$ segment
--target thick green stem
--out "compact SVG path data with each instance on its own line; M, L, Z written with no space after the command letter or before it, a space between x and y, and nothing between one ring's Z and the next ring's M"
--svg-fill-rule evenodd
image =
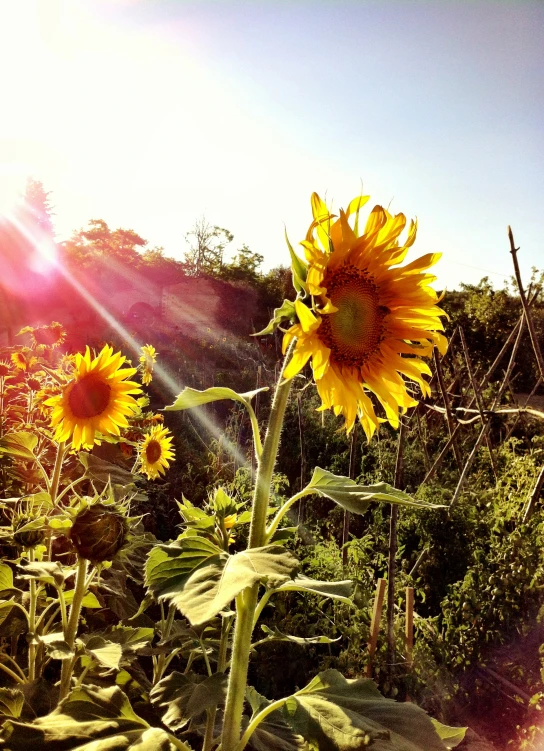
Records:
M266 535L265 542L269 543L277 529L282 518L293 505L299 500L313 492L312 490L304 489L298 493L283 504L283 505L279 510L266 531Z
M244 734L234 750L237 751L243 751L253 733L258 726L268 715L282 707L288 699L284 698L272 703L258 713L248 726Z
M37 586L35 578L31 578L29 588L29 601L28 624L29 652L28 650L28 680L33 682L36 678L36 617L37 595ZM34 550L29 548L28 555L28 559L30 562L34 561Z
M254 617L258 599L259 582L253 586L245 589L236 599L236 619L222 738L221 751L234 751L240 739L241 731L241 723L245 694ZM252 511L248 549L264 546L266 537L266 523L272 477L277 455L285 411L292 381L283 381L283 372L290 358L294 341L286 355L274 397L268 426L257 472Z
M66 447L65 441L58 444L57 454L53 471L53 473L50 485L50 493L53 504L55 505L56 501L60 478L63 460L65 455Z
M176 608L174 605L170 605L167 618L162 620L161 627L161 640L168 638L175 618ZM154 669L153 685L160 681L166 667L166 654L162 653L158 657L156 668ZM161 602L161 608L163 607Z
M64 636L69 649L74 650L82 603L86 589L87 560L83 559L79 559L76 575L74 594L71 606L67 625ZM59 702L69 694L73 666L74 662L74 658L68 658L62 661L61 678L59 696Z

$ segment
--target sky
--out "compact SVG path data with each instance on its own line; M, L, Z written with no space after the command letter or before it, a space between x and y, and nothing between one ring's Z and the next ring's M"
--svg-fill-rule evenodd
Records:
M0 210L8 208L29 174L43 182L51 197L58 240L65 239L93 218L102 218L112 227L132 228L168 255L181 259L187 247L184 237L200 216L234 233L232 251L244 244L265 256L265 269L288 263L284 229L294 245L303 239L310 222L310 195L315 190L338 209L363 190L375 202L419 220L418 238L408 260L428 252L444 253L436 269L438 287L454 288L461 282L475 283L486 274L498 288L513 274L506 227L512 225L525 280L533 265L544 269L544 2L352 0L244 0L0 0L0 69L2 73L0 116Z

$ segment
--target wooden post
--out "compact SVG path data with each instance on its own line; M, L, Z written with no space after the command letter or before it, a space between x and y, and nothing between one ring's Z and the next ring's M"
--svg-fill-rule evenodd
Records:
M396 503L391 505L388 568L387 605L387 667L389 675L391 676L395 659L394 605L394 596L396 569L398 516L399 507ZM403 482L403 452L407 429L406 422L401 420L398 438L394 484L396 489L401 489Z
M382 578L378 580L374 602L370 631L370 638L368 644L368 661L365 670L365 677L372 678L372 666L373 660L376 650L381 618L382 614L386 585L386 580Z
M406 615L405 628L406 650L406 662L408 667L411 667L413 663L413 627L414 605L414 587L406 587Z

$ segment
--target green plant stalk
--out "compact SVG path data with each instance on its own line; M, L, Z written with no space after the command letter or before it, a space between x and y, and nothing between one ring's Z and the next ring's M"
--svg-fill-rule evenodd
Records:
M36 680L36 645L35 641L36 635L36 618L37 592L36 579L30 579L29 592L28 632L30 638L28 654L28 678L29 682ZM28 558L29 562L34 561L34 549L28 549Z
M50 486L50 494L53 505L56 504L57 495L63 461L65 456L66 444L63 440L58 445L54 468Z
M1 662L0 663L0 670L4 671L4 672L12 678L16 683L23 684L25 683L25 680L23 679L17 674L8 667Z
M83 599L85 594L86 588L87 560L80 558L78 562L73 600L70 609L67 626L64 635L65 640L71 650L74 650L75 643ZM65 698L69 692L74 658L68 658L62 661L61 678L59 694L59 701Z
M170 605L167 618L163 617L161 626L162 628L161 639L165 639L169 636L176 612L176 609L174 605ZM161 679L165 669L166 669L166 654L159 654L154 674L153 683L154 686ZM160 607L163 608L162 602Z
M221 634L217 662L217 673L225 673L227 662L228 636L233 622L233 616L222 616ZM206 729L202 751L210 751L213 746L213 733L215 726L215 722L217 711L217 706L207 711Z
M283 505L279 510L266 531L266 536L265 540L267 543L271 540L277 529L281 520L287 512L297 501L310 494L315 491L304 489L298 493L283 504Z
M236 619L222 736L221 751L233 751L239 742L241 731L241 723L245 694L254 617L258 599L259 582L247 588L236 598ZM283 381L283 374L295 344L293 340L286 354L273 400L269 422L257 472L252 510L248 549L260 547L266 542L266 523L272 477L277 455L286 407L291 386L291 380Z
M253 733L258 726L268 715L282 707L288 699L282 698L272 703L259 712L250 723L247 728L241 739L235 748L235 751L243 751Z
M253 437L254 441L254 445L257 462L261 458L263 449L261 439L258 421L254 410L249 400L243 400L248 412L252 428Z

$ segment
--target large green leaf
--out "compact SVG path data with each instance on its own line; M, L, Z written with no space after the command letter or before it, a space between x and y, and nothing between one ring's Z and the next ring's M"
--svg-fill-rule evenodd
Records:
M24 723L8 720L4 725L2 732L3 746L11 751L91 751L191 751L186 745L162 729L150 727L147 722L135 714L126 695L117 687L101 689L84 685L76 689L50 714L31 723Z
M216 401L229 399L240 402L247 405L255 395L263 391L268 390L268 386L244 393L239 393L227 387L214 387L201 391L186 387L178 396L173 404L164 408L163 411L178 411L192 408Z
M310 484L304 489L308 494L315 493L328 498L352 513L361 514L366 511L371 501L380 501L407 506L423 508L444 508L444 505L431 504L414 499L406 493L396 489L386 483L378 483L366 486L359 485L353 480L347 477L335 475L316 466Z
M69 569L61 565L58 561L52 562L43 561L45 562L30 562L19 566L19 577L25 579L36 579L44 583L50 584L59 587L64 583L65 579L73 573L73 569Z
M276 592L299 591L339 600L345 604L352 605L351 597L353 590L353 581L349 580L345 580L333 582L315 580L300 574L293 579L286 581L279 585L275 590Z
M280 711L276 710L268 715L258 726L251 736L247 747L257 751L311 751L309 746L303 737L295 732L284 720ZM271 703L249 685L246 689L246 698L253 712L252 719L263 709Z
M124 626L118 626L108 631L91 634L84 638L86 651L94 656L99 663L107 667L119 669L123 657L130 657L138 651L150 643L154 635L154 628L136 628Z
M453 727L445 725L433 718L430 718L436 731L448 750L452 749L459 745L464 740L467 729L467 727Z
M85 476L92 480L105 484L110 482L114 485L128 486L132 484L140 477L118 466L86 452L80 452L78 456L80 463L85 467Z
M13 589L14 585L13 578L13 573L12 569L9 565L1 563L0 566L0 592L6 590Z
M38 437L34 433L20 432L9 433L0 439L0 452L26 460L35 460L34 450L38 442Z
M446 747L437 733L431 720L423 710L411 703L399 703L383 697L370 679L345 679L337 670L327 670L317 676L306 687L287 698L281 712L283 719L314 748L324 751L356 751L368 747L380 751L445 751Z
M182 730L192 718L197 717L208 709L224 704L226 697L228 677L222 673L217 673L207 677L191 674L187 675L174 671L165 678L158 682L149 694L152 702L162 708L167 710L162 719L165 724L174 731Z
M260 581L267 581L274 585L279 584L295 574L299 565L297 559L283 547L274 545L250 549L231 556L205 539L189 536L169 545L157 546L150 553L146 570L146 582L154 596L172 601L180 611L195 626L211 619L227 606L242 590Z

